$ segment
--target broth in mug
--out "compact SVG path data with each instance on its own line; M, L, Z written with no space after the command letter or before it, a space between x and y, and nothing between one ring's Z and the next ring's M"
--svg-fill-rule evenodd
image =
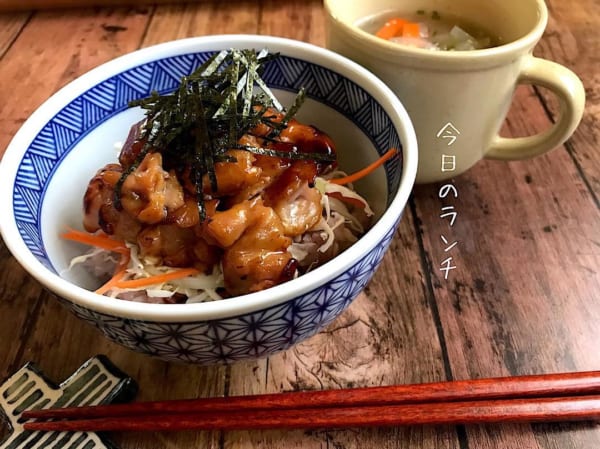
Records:
M364 18L357 21L356 25L364 30L381 38L404 45L437 51L463 51L483 49L497 46L501 44L500 39L481 27L468 22L457 16L436 11L419 10L410 14L403 14L396 11L389 11Z

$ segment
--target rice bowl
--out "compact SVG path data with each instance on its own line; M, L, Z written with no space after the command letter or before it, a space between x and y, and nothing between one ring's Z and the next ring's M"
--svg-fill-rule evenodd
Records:
M311 45L285 39L261 36L211 36L177 41L138 51L100 66L62 89L37 110L13 139L0 165L0 175L8 181L0 187L0 197L11 209L0 221L2 235L10 250L25 269L58 297L74 313L98 327L106 336L134 350L167 359L198 363L228 362L264 356L286 348L312 335L336 318L352 301L372 276L395 232L414 182L417 152L414 132L404 108L386 86L369 72L339 55ZM228 48L264 48L281 53L283 60L264 76L268 84L287 104L300 87L306 87L308 100L297 118L318 117L318 121L308 120L329 132L339 148L339 163L347 172L353 172L375 160L391 147L401 148L401 156L391 160L369 177L356 184L356 190L367 199L376 216L370 230L340 256L298 278L263 291L217 301L194 304L142 304L104 297L90 291L98 281L81 270L65 272L72 258L81 254L81 249L56 238L67 226L76 227L81 223L81 202L87 183L99 167L115 159L117 152L109 143L126 134L130 125L141 118L141 112L126 108L127 101L145 96L160 83L163 90L173 89L178 78L199 64L204 55ZM176 327L182 341L173 342L164 335Z

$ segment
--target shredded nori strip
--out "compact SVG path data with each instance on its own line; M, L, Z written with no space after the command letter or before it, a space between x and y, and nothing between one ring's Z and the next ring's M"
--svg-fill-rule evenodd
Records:
M264 71L264 64L277 58L278 54L264 51L230 49L216 53L190 75L183 77L177 90L164 96L154 90L149 97L129 102L130 107L139 106L146 111L146 117L138 138L145 143L132 164L124 171L115 188L115 207L121 208L120 199L123 182L139 165L149 152L161 152L166 165L180 173L187 169L196 187L196 195L201 221L206 218L202 183L205 175L209 178L211 190L216 193L218 187L214 167L216 162L235 162L235 159L225 154L229 149L243 149L253 153L292 159L311 159L319 161L335 161L335 155L316 153L286 152L237 144L240 137L261 123L269 126L272 130L266 140L271 141L284 129L297 112L305 98L304 89L299 92L292 106L287 111L282 107L260 76ZM275 115L265 114L270 107L285 114L282 121L277 123Z

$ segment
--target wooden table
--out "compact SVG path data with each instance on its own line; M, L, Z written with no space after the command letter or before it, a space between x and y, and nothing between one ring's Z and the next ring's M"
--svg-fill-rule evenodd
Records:
M397 236L372 282L346 312L326 330L306 342L266 360L223 367L197 367L162 362L129 351L104 339L97 330L75 318L26 274L2 244L0 248L0 379L32 359L52 378L62 380L93 354L104 353L140 383L139 400L197 397L403 383L510 375L600 369L600 79L598 73L600 10L597 0L550 1L550 25L535 54L568 65L582 77L588 91L585 118L570 141L546 156L523 162L484 161L454 181L460 196L453 203L458 214L453 228L440 216L442 207L449 204L438 198L439 185L416 186ZM320 1L207 1L185 6L151 6L9 13L0 15L0 153L23 122L53 92L76 77L103 62L136 49L172 39L219 33L258 33L284 36L324 45L324 15ZM600 447L600 426L588 423L573 424L430 427L329 431L127 434L112 435L122 448L246 447L279 448L496 448L592 449ZM513 136L532 134L548 127L555 116L556 105L543 89L519 88L504 133ZM456 268L446 276L439 268L449 253ZM447 254L441 237L458 244Z

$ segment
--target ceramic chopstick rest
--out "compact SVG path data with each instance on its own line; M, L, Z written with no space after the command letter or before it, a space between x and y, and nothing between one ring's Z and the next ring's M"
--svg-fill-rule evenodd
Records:
M102 435L90 432L35 432L23 430L21 414L25 409L107 404L114 402L126 402L132 400L137 392L137 383L118 369L105 356L99 355L88 360L79 369L60 385L56 385L51 381L32 363L28 363L0 385L0 416L4 415L9 427L9 433L0 443L0 449L20 449L31 446L56 448L117 449L117 446Z

